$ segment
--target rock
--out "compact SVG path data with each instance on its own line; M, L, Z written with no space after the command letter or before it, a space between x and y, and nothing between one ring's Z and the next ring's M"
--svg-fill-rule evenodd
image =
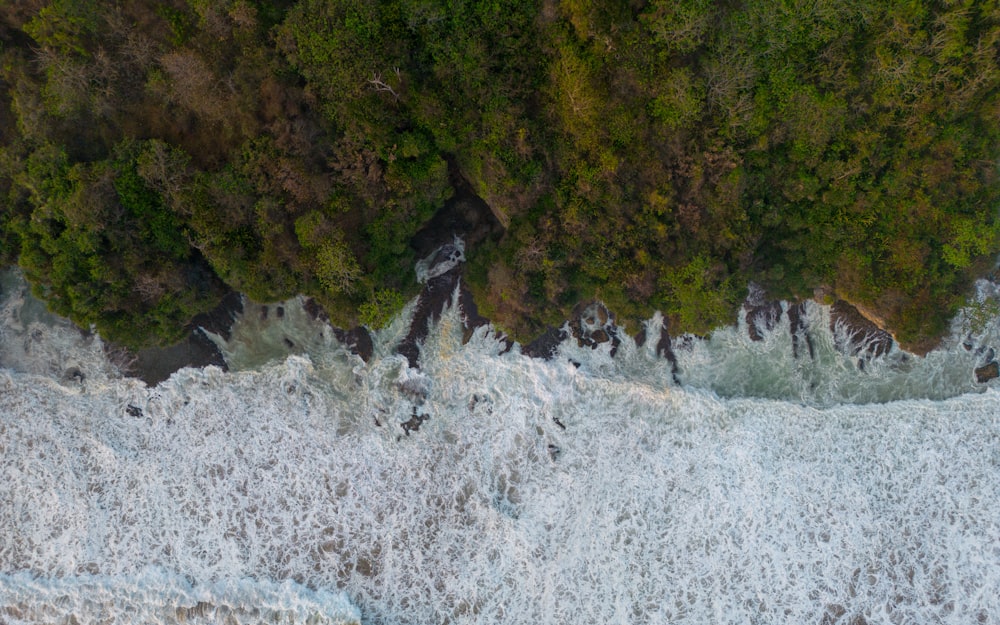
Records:
M974 371L977 383L984 384L1000 376L1000 364L996 361L992 361L978 368L977 367Z
M134 352L119 345L105 343L105 352L108 358L117 365L123 374L140 379L150 386L154 386L167 379L176 371L185 367L194 367L217 366L224 370L228 369L224 357L216 344L208 338L202 329L198 327L185 340L177 344L163 348L153 347Z
M329 315L321 305L312 298L306 298L303 303L304 310L315 320L321 321L329 323Z
M410 367L418 367L419 347L428 335L431 323L437 321L445 309L451 304L452 298L459 282L462 265L456 264L446 272L431 278L427 280L418 298L408 333L397 347L397 353L406 357Z
M333 328L334 335L337 340L346 346L352 353L361 357L364 362L368 362L372 357L374 350L373 342L369 333L364 327L359 326L349 330L345 330L338 328Z
M470 249L489 239L497 240L503 233L504 228L489 205L477 195L472 186L460 173L460 169L452 158L448 158L449 181L454 191L454 195L446 201L444 205L410 241L411 246L422 259L441 246L453 240L456 236L462 238Z
M634 341L637 347L643 347L647 338L646 333L646 328L644 327L639 330L639 332L634 336Z
M564 330L560 328L550 328L544 333L522 348L522 353L530 357L548 360L554 356L560 344L568 337L568 333Z
M659 335L656 346L656 355L661 358L666 358L671 364L671 374L674 382L679 385L680 381L677 374L679 370L676 356L673 349L672 342L666 323L665 319L660 329ZM644 327L636 338L637 345L643 345L646 340L646 331Z
M231 336L231 328L238 315L244 311L244 302L243 297L240 293L233 291L225 295L219 305L211 311L194 316L190 325L194 328L200 328L229 340Z
M762 341L764 337L763 333L773 330L777 325L781 318L782 310L780 302L774 301L753 305L746 303L743 305L749 338L754 341Z
M870 358L879 357L889 352L893 344L893 340L890 334L863 315L857 308L843 300L837 300L830 309L830 328L836 339L838 349L851 356L858 356Z
M463 344L467 343L476 329L485 325L489 325L490 321L479 314L477 305L476 305L471 291L468 287L464 280L460 280L459 289L459 308L463 322ZM504 342L504 347L501 353L507 353L513 346L513 341L505 335L501 335L499 339Z
M417 413L416 407L414 407L412 411L410 419L407 421L400 424L406 436L409 436L411 431L418 431L423 422L429 419L429 415L422 415Z
M81 371L79 367L71 367L64 372L63 379L67 381L75 382L80 383L84 382L86 378L85 374Z
M595 348L600 344L610 341L614 330L612 316L604 304L598 301L580 303L574 308L569 325L571 334L576 338L578 345Z
M814 349L813 344L804 320L805 312L805 304L800 302L789 306L787 312L789 319L790 332L792 337L793 356L797 359L802 351L802 343L807 348L810 359L814 359Z
M330 325L330 316L321 305L312 298L305 298L303 302L303 308L312 319L325 323L332 329L335 338L349 349L352 353L361 357L363 361L367 363L373 355L374 347L370 335L366 329L360 326L347 330ZM279 318L284 317L284 309L279 306L276 312Z

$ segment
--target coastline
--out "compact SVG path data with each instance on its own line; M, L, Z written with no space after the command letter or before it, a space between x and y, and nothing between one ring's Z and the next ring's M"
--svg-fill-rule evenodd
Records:
M463 279L464 265L457 265L427 280L417 298L407 331L395 347L395 352L405 357L409 367L419 370L421 347L432 327L450 307L457 306L463 327L463 342L468 342L475 330L492 322L480 313L473 296ZM218 346L204 335L206 330L228 340L230 327L242 312L242 298L233 294L216 310L193 323L192 332L185 341L167 348L143 350L128 368L128 374L154 386L182 367L227 366ZM560 326L548 328L520 347L521 354L548 361L556 356L562 343L571 339L578 347L595 349L608 343L609 355L614 358L626 331L615 323L615 314L597 299L577 304L572 316ZM902 360L926 357L932 350L917 353L904 350L888 331L846 300L834 300L829 306L829 329L838 351L853 360L860 371L893 352ZM782 317L787 315L793 359L816 359L813 334L820 328L811 327L806 319L805 303L768 300L752 288L751 294L741 307L738 327L753 342L761 342L782 323ZM638 348L655 339L655 355L670 363L674 382L680 384L680 368L675 351L678 345L690 347L691 341L707 341L710 336L672 335L666 320L662 319L657 330L649 337L646 323L631 338ZM303 307L314 320L327 324L339 342L367 362L373 357L372 335L364 326L345 329L333 326L321 305L306 297ZM966 339L962 348L977 355L977 364L971 373L979 384L985 384L1000 376L996 347ZM511 350L516 342L498 328L498 337L504 343L503 354Z

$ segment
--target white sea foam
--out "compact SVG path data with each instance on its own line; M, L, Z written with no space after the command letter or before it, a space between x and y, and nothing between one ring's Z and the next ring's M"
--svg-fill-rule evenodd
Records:
M148 568L127 577L88 575L57 578L40 578L27 573L0 576L0 621L11 624L49 622L148 624L187 623L194 625L249 623L270 623L278 625L357 625L360 621L360 613L341 592L311 591L289 580L279 583L257 579L227 580L209 584L193 585L185 578L158 568Z
M796 399L728 398L687 382L699 358L716 367L696 346L681 355L683 388L672 383L669 364L626 339L617 355L567 344L551 363L505 353L486 327L463 346L458 314L448 312L427 339L419 372L391 353L405 320L376 337L375 358L366 365L342 350L326 358L303 353L248 371L183 370L153 390L132 379L73 386L33 372L0 370L0 611L0 620L39 622L100 621L104 614L146 614L169 623L171 605L225 606L205 619L277 620L353 618L338 591L359 608L364 623L852 623L998 623L1000 618L1000 400L995 388L942 400L914 399L862 405ZM745 361L763 366L789 356L748 354ZM400 424L416 413L429 418L407 435ZM883 372L844 367L843 375L876 378ZM758 349L734 340L704 350ZM109 593L88 608L94 589Z

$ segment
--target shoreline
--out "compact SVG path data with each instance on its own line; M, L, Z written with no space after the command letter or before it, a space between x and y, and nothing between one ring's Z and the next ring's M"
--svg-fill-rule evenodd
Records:
M209 331L227 339L231 326L243 309L243 297L233 293L215 310L201 318L202 324L195 325L187 339L174 346L143 350L133 362L128 374L154 386L180 368L215 365L228 370L220 349L204 333ZM419 369L420 349L431 328L450 307L457 304L463 327L463 342L467 342L475 330L492 322L480 314L472 294L463 278L464 265L459 264L426 281L417 298L407 333L397 344L395 351L406 358L409 367ZM615 315L601 301L592 300L576 305L571 318L559 327L551 327L521 346L521 353L529 357L550 360L555 356L561 343L572 338L578 346L593 348L610 343L610 354L613 358L626 331L615 323ZM895 348L903 352L903 359L926 356L904 350L888 331L881 327L849 302L836 299L830 306L829 329L834 336L837 350L855 360L858 368L864 370L873 360L883 358ZM750 295L739 311L750 341L760 341L778 326L784 314L788 316L793 359L816 359L813 331L805 320L804 302L783 302ZM313 319L327 324L339 342L368 363L373 355L372 337L364 326L344 329L332 325L324 309L312 299L305 298L304 309ZM655 354L669 362L675 383L680 383L678 360L674 350L678 340L690 340L689 335L672 336L665 318L657 334L648 337L645 325L631 337L639 347L655 339ZM971 373L980 385L1000 377L997 349L990 345L977 345L967 338L962 348L976 354L978 364ZM509 352L516 342L498 328L498 338L506 344L501 353Z

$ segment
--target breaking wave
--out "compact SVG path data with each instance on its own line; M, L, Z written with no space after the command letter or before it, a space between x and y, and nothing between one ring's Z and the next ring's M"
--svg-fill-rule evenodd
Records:
M958 344L944 361L915 361L904 374L879 361L863 370L847 355L831 369L832 383L779 349L781 327L754 344L718 332L709 342L678 348L680 386L673 382L670 363L626 338L613 358L607 343L592 351L568 341L551 362L510 353L486 326L464 344L457 312L445 313L424 344L419 371L391 348L406 331L406 316L375 337L375 356L366 364L290 309L278 322L233 330L232 371L183 369L155 388L114 375L113 365L90 359L92 346L31 348L45 366L18 351L0 372L0 622L348 622L379 623L1000 623L1000 403L995 388L942 374L902 399L853 390L884 375L911 376L974 362ZM70 329L29 324L0 336L4 349L37 329L36 343L72 344ZM241 370L239 361L254 333L278 352ZM816 385L770 386L750 375L759 368L761 377L782 378L788 370ZM277 336L291 332L297 354L281 354ZM69 365L83 369L83 377L63 375Z

